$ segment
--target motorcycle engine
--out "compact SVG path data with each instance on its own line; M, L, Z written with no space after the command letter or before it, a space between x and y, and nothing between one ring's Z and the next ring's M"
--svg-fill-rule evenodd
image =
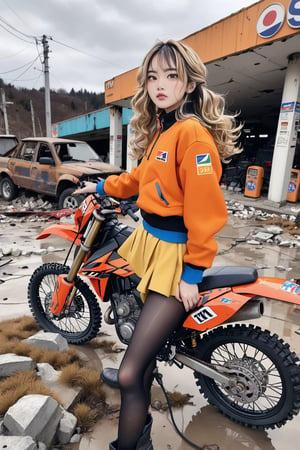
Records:
M112 296L112 300L111 302L114 314L115 324L120 339L123 343L128 344L131 338L141 311L140 299L137 299L133 293L124 294L120 294L114 293Z

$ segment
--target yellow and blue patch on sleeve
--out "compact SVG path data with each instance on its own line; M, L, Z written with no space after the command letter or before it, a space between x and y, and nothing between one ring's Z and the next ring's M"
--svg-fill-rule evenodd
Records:
M200 154L196 155L196 165L197 175L206 175L211 174L213 173L213 169L211 161L211 157L209 153L205 153L207 154Z

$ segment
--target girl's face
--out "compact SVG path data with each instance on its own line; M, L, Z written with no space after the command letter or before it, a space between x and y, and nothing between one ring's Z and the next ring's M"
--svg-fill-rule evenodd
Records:
M178 73L174 63L169 63L158 58L158 55L155 55L150 63L147 75L147 88L148 94L153 102L157 107L166 111L167 113L176 109L180 104L186 92L189 93L194 89L193 82L188 84L178 78Z

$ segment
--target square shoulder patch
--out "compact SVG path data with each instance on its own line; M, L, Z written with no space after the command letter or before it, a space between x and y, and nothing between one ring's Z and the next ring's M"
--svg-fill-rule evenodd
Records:
M168 161L168 152L166 151L158 150L155 159L159 161L166 162Z
M212 174L213 172L213 168L212 166L210 154L209 153L207 154L202 154L196 155L196 165L197 175L203 175Z

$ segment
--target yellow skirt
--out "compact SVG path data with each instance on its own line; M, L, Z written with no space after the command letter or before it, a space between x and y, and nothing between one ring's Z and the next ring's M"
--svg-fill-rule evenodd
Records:
M164 241L158 239L146 231L141 224L136 229L122 245L118 251L121 257L127 260L127 261L135 272L141 279L140 283L137 287L141 294L142 301L145 301L147 295L150 290L161 294L168 297L176 295L183 268L183 257L186 252L186 244L179 243L171 243Z

